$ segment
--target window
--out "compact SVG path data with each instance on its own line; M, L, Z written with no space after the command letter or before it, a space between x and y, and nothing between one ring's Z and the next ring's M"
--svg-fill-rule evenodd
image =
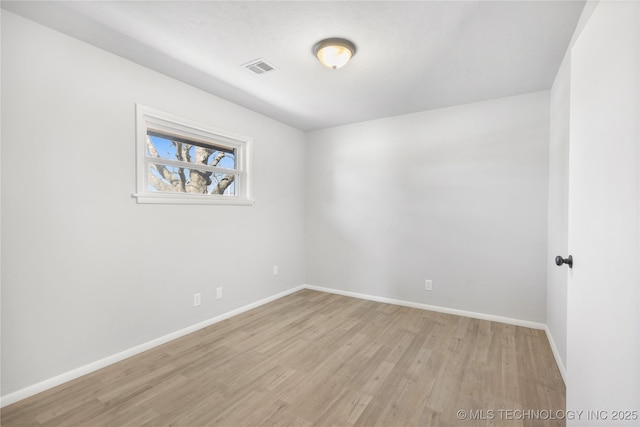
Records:
M199 204L239 204L248 205L253 203L250 197L249 154L251 139L243 136L236 135L143 106L137 105L136 140L137 154L137 203Z

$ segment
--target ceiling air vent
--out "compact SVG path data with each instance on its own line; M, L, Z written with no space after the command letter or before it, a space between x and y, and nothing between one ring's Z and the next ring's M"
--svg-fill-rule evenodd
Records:
M256 74L262 74L273 71L277 69L276 67L268 63L263 59L257 59L242 65L244 67L248 69Z

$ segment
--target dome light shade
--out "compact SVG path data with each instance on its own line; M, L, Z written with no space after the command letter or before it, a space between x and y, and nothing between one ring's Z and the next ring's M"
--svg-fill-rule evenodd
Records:
M333 69L337 69L342 67L347 64L350 59L356 54L356 48L354 44L348 40L337 38L331 38L320 41L314 45L313 52L320 62L327 67Z

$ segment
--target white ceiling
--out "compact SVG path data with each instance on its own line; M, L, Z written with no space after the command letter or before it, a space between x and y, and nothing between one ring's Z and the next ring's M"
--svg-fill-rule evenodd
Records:
M2 2L3 8L16 13L300 129L310 130L542 90L550 88L577 23L585 1L560 1L187 1ZM357 45L358 53L348 65L338 71L325 68L312 56L312 47L317 41L330 37L346 37ZM276 71L258 76L240 65L260 57L277 67Z

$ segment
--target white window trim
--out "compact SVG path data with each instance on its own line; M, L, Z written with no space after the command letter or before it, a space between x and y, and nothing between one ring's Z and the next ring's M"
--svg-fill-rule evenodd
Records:
M137 181L136 186L137 192L133 194L138 203L161 204L205 204L228 205L252 205L254 201L251 196L251 176L250 171L252 138L219 129L194 121L138 104L136 104L136 167ZM177 135L187 139L235 149L237 170L226 170L236 175L235 183L237 196L203 194L152 192L148 191L148 169L149 159L146 154L146 142L148 129L163 133ZM207 170L212 168L203 165L197 169ZM215 170L224 171L221 167Z

